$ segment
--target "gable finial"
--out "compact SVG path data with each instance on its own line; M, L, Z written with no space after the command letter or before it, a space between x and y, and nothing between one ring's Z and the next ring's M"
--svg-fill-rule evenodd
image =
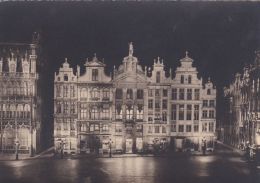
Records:
M133 48L133 42L130 42L129 45L129 56L133 56L134 49Z
M185 52L185 56L188 57L189 52L186 50Z

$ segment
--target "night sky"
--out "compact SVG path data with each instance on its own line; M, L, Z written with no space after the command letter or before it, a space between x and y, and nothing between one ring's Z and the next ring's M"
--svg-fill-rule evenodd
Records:
M217 88L220 95L224 86L229 84L235 73L241 71L246 62L252 64L254 57L254 51L260 47L260 3L252 2L237 3L209 2L137 2L92 2L48 3L44 2L32 3L19 3L0 3L0 42L30 42L32 33L36 31L41 33L41 57L43 76L46 90L43 104L46 109L46 130L52 133L51 126L52 122L51 117L52 112L53 84L54 73L58 69L66 56L72 66L83 65L87 57L92 58L95 52L100 59L104 58L107 65L107 74L111 71L114 65L118 66L122 61L123 57L128 54L128 43L132 41L134 45L134 55L138 58L141 65L152 66L154 58L161 57L168 68L172 67L174 71L179 64L179 59L185 57L185 51L189 50L189 56L195 60L194 65L205 79L210 76ZM221 105L218 105L218 118L221 119ZM217 102L221 104L221 99Z

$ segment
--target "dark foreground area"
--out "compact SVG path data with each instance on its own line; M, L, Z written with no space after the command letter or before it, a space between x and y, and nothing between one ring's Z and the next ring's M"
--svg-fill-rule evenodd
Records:
M177 154L171 157L133 157L111 158L99 158L93 159L89 158L81 159L51 159L53 158L13 161L0 161L0 182L7 183L81 183L102 182L106 183L113 182L121 183L122 182L163 183L167 182L182 183L229 183L233 182L240 183L260 183L260 168L249 163L242 157L228 149L218 146L214 154L205 156L197 155Z

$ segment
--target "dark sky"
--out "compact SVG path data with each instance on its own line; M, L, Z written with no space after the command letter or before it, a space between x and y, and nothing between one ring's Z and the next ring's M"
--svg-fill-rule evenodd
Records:
M134 55L138 57L141 64L152 65L153 59L158 56L162 57L167 66L175 70L180 58L184 57L185 51L189 50L189 55L195 60L194 64L198 69L202 76L206 78L210 76L219 89L228 84L235 72L240 71L245 62L251 63L254 58L254 51L260 47L260 3L246 2L242 3L204 2L199 3L191 2L127 2L110 2L82 3L76 2L64 3L14 3L0 3L0 42L27 42L31 40L31 36L34 31L39 31L41 35L42 56L44 64L44 78L46 82L46 87L51 87L46 94L47 106L51 104L53 92L52 86L53 74L64 60L64 56L69 58L70 63L83 65L86 57L93 57L95 52L99 58L105 58L108 73L114 65L119 65L128 53L128 42L133 41L135 50Z

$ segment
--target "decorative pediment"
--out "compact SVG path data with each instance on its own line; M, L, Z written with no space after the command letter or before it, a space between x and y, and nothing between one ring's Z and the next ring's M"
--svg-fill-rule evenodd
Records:
M114 82L121 82L128 83L126 82L134 83L132 82L143 83L147 83L147 80L145 76L137 74L123 73L122 74L117 76L114 80Z
M87 67L105 67L106 66L103 62L99 61L95 53L94 56L92 60L90 61L88 61L88 58L85 64L83 64Z

